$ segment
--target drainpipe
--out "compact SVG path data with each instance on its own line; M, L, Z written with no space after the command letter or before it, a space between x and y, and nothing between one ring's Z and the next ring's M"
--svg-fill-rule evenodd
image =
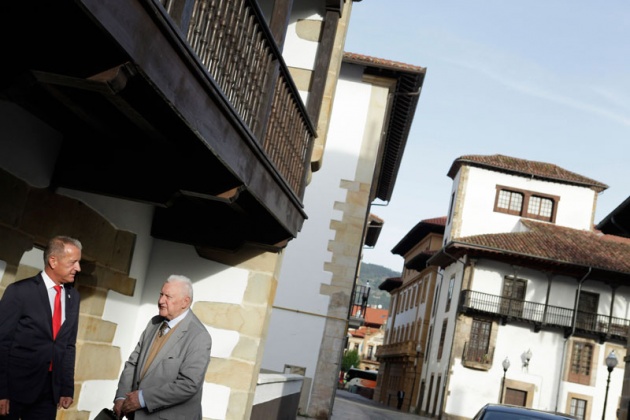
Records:
M575 301L574 308L574 313L572 321L572 325L570 334L564 338L561 368L559 372L557 383L557 389L555 405L555 411L558 411L558 407L560 395L560 388L561 388L563 372L565 368L566 356L567 350L568 338L574 335L576 326L578 308L579 298L581 290L582 285L588 278L592 271L592 267L589 267L587 272L578 282L578 289Z
M613 313L614 303L616 296L616 291L618 286L614 285L612 287L611 285L612 293L610 307L608 324L607 327L607 331L610 335L610 329L612 322Z

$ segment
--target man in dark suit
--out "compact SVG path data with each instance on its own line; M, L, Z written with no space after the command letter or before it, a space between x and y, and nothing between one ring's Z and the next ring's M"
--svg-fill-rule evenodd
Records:
M74 372L80 301L79 293L70 285L74 282L76 274L81 270L80 265L82 246L79 240L64 236L56 236L50 240L44 252L45 270L33 277L12 283L5 289L0 305L0 415L8 419L37 420L54 420L59 408L67 408L73 403L74 389ZM54 316L56 296L59 292L58 318ZM52 325L57 318L57 326Z
M120 419L123 415L136 420L152 419L150 418L198 420L202 420L201 400L205 375L209 363L212 342L211 337L205 326L190 309L193 298L192 282L186 277L172 274L163 285L158 300L159 314L150 320L137 345L125 365L120 378L115 396L113 410Z

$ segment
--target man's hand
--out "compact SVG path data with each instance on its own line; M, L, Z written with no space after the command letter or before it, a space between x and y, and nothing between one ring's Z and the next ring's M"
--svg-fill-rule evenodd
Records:
M141 406L138 395L139 391L134 391L126 394L125 400L123 400L122 409L122 413L126 415L126 414L131 413L141 408Z
M10 404L9 399L1 399L0 402L0 416L5 416L9 414L9 410Z
M112 410L113 410L117 417L117 418L122 419L123 417L122 407L125 400L121 398L122 399L117 399L115 402Z
M67 409L73 402L73 398L71 397L61 397L58 404L57 409L61 409L62 408Z

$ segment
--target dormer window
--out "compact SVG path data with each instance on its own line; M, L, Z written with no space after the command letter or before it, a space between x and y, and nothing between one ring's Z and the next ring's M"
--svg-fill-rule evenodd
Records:
M496 194L494 211L535 219L551 222L555 222L556 211L559 197L539 193L531 191L517 189L509 187L497 185L497 194Z
M506 189L502 189L498 191L496 207L495 211L503 212L516 215L521 215L523 206L523 194L515 191L511 191Z

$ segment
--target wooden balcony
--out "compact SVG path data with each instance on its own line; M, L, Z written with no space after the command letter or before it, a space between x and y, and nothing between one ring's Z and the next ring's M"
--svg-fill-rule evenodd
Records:
M415 357L417 352L416 351L417 341L403 341L405 342L400 342L382 345L378 347L375 356L378 359L392 358L394 357L398 358Z
M0 69L0 100L10 102L40 119L61 134L63 140L54 171L53 188L63 187L156 205L152 231L153 236L205 248L234 251L251 247L277 251L298 234L306 217L302 204L315 131L268 27L255 0L130 0L122 2L103 2L99 0L10 2L4 9L1 18L3 65Z
M630 320L606 315L579 311L575 313L573 309L522 300L513 299L470 290L465 290L460 294L459 311L468 315L484 315L499 319L504 325L509 322L525 322L533 325L535 331L539 331L543 328L558 328L564 331L565 337L574 334L597 337L602 341L611 340L626 343L630 324Z

